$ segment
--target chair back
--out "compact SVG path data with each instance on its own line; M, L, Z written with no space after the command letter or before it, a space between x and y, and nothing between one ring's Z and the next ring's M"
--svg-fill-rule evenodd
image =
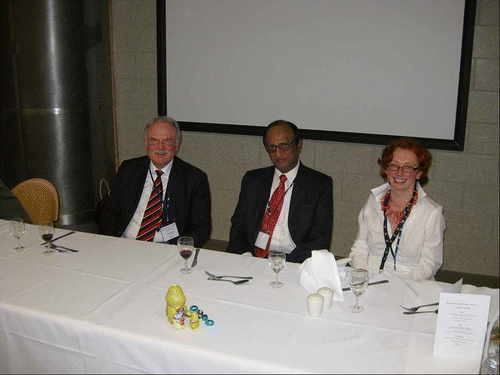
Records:
M59 199L57 191L52 183L42 178L33 178L24 181L15 186L12 190L12 192L19 200L32 221L35 225L39 224L44 221L57 221L59 214Z

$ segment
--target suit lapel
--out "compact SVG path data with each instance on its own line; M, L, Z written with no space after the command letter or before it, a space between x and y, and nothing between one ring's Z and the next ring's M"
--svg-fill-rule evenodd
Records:
M264 213L269 199L274 173L274 167L270 167L263 172L262 176L258 179L254 197L255 201L253 214L254 218L252 221L255 225L253 232L254 233L253 240L254 243L256 239L261 226Z
M291 235L296 232L294 228L296 229L300 223L300 214L299 209L301 198L304 194L308 194L305 190L305 186L307 185L307 172L303 164L300 163L296 178L295 177L290 204L288 222L289 231Z
M148 171L150 160L148 157L145 157L144 162L141 163L140 170L137 171L137 173L133 173L129 180L129 184L130 188L133 193L134 200L133 205L133 212L135 212L141 197L145 182L148 177L149 172Z
M182 179L179 164L178 158L174 157L172 166L169 177L167 189L165 196L165 204L164 209L166 207L167 200L170 196L169 211L170 220L176 217L179 207L182 207L183 202L181 201L183 197L181 193Z

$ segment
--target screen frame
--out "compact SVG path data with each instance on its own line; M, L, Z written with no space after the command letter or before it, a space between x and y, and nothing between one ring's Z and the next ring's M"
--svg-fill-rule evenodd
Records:
M461 55L458 88L454 135L454 139L422 138L414 137L428 148L458 151L464 151L470 81L476 8L477 0L465 0ZM158 115L162 116L167 115L167 90L166 35L166 0L157 0L156 8L157 14L157 73ZM358 133L302 129L301 136L305 139L341 142L371 144L384 145L395 139L405 135L387 135L368 133ZM190 122L178 121L182 131L190 131L229 134L250 135L262 136L265 130L263 126Z

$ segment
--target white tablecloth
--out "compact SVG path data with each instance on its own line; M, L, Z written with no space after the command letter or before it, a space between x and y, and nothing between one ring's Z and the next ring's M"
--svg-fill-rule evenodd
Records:
M479 363L472 361L444 361L432 356L437 314L403 315L399 305L409 306L438 301L440 293L448 284L428 281L418 282L403 280L393 275L375 275L370 281L388 278L390 283L370 287L360 300L366 311L357 315L348 310L354 298L350 292L345 293L345 302L334 302L330 310L315 319L307 315L306 290L299 283L298 265L289 263L279 276L286 286L277 290L267 285L275 277L265 260L202 249L193 273L186 275L179 272L184 263L175 246L149 243L78 232L55 242L60 245L78 249L79 253L57 253L50 256L44 255L36 226L28 225L21 243L28 248L18 253L11 251L17 241L9 234L7 222L0 220L0 372L45 373L139 373L262 373L449 373L478 372ZM188 306L196 304L216 322L214 327L202 325L198 331L177 331L165 318L165 294L171 284L181 285L186 295ZM207 280L204 270L217 274L231 274L255 277L249 283L241 285ZM492 295L492 315L498 307L498 290L465 285L462 292ZM58 230L56 237L68 231Z

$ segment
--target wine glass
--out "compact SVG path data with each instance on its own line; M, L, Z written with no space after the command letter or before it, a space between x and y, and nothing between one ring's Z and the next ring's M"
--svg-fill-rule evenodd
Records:
M192 272L192 268L188 268L188 260L192 254L194 249L194 241L192 237L187 236L183 236L178 238L177 244L179 253L181 256L185 261L185 266L180 271L181 273L188 274Z
M18 242L18 246L14 248L13 247L13 251L19 252L25 249L25 247L20 245L20 240L25 231L25 224L22 218L15 218L9 221L10 233L16 238Z
M50 246L51 242L50 242L54 235L55 231L54 224L50 221L44 221L39 224L39 233L44 241L46 241L46 244L47 248L43 253L43 254L47 255L51 255L56 252Z
M269 250L268 261L269 259L269 265L273 270L276 274L276 280L270 283L269 285L274 288L281 288L284 284L278 281L278 275L281 270L285 267L286 261L286 254L284 250Z
M354 293L355 297L355 304L348 308L353 312L363 312L364 308L358 304L359 300L359 296L363 294L367 290L368 280L369 276L367 271L363 269L359 269L351 271L350 276L350 290Z

